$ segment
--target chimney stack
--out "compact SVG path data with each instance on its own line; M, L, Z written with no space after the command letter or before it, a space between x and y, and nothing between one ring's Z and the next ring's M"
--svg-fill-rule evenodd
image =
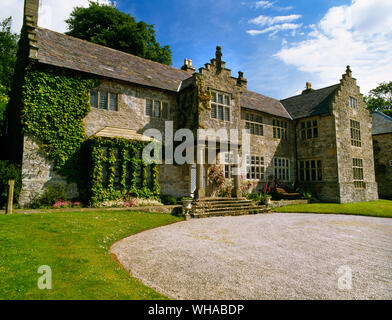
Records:
M312 88L311 82L306 82L306 88L303 92L302 90L302 94L306 94L311 92L314 91Z
M184 64L181 69L187 72L192 74L196 72L196 68L192 65L192 60L186 58L184 61Z
M33 27L37 27L38 23L39 0L25 0L24 5L24 23L26 26Z

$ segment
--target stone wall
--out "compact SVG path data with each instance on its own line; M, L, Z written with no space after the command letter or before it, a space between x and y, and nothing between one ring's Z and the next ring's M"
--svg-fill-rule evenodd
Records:
M387 134L374 135L373 138L374 149L375 159L375 165L376 179L378 186L379 194L380 198L387 199L392 199L392 140L392 133L385 133Z
M295 183L296 179L295 150L295 140L294 125L293 121L284 118L274 117L268 114L252 110L243 109L243 111L261 115L263 118L263 136L251 135L250 138L250 151L251 155L258 155L264 157L265 171L264 180L260 182L256 187L259 191L264 186L269 177L275 175L274 168L274 158L287 158L290 162L290 179L285 183L292 185ZM274 118L280 121L284 120L288 122L287 141L279 139L273 137L273 122ZM245 130L245 125L246 121L242 120L241 123L241 128Z
M335 122L334 117L328 114L315 116L302 119L296 122L297 142L297 154L298 162L302 160L322 160L322 181L312 182L298 182L298 186L305 190L309 190L317 194L318 198L322 201L327 202L340 202L340 194L338 186L338 170L337 159L336 136ZM310 120L318 120L318 137L316 138L303 140L301 138L301 123Z
M111 127L136 130L141 134L146 130L152 128L160 130L164 139L165 125L165 121L174 120L175 111L177 108L177 98L176 94L172 94L159 89L151 89L140 86L128 84L124 84L116 81L103 80L97 89L118 94L118 111L101 110L96 108L91 108L91 111L84 121L87 136L91 136L95 134L106 127ZM146 99L153 99L168 102L171 110L169 120L161 119L148 116L145 114L146 106Z
M351 70L348 68L341 81L340 86L333 99L332 108L335 119L337 148L338 169L340 194L340 202L345 203L378 200L377 185L375 179L372 133L372 120L368 110L363 100L363 96L360 92L360 90L356 83L356 79L352 78ZM366 184L366 189L361 189L355 188L353 181L353 158L363 159L364 180ZM362 147L352 146L351 142L350 119L360 122L361 127ZM358 100L358 107L356 108L349 106L349 96Z
M159 169L160 169L159 183L160 183L160 195L170 195L177 198L188 197L190 196L190 166L188 165L176 166L178 165L161 165Z
M22 188L19 200L19 204L23 207L28 206L35 197L42 195L46 188L50 186L55 186L60 184L65 187L67 197L71 199L79 196L77 185L74 183L69 184L64 177L57 174L53 169L53 162L48 159L43 151L39 150L39 141L30 135L25 135L23 148L22 177Z

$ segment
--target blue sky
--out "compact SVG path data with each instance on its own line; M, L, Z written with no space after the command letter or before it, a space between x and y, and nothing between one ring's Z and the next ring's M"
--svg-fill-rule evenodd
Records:
M139 1L117 0L116 5L122 11L155 26L158 41L163 45L170 45L173 55L173 67L181 67L185 58L191 59L197 69L214 57L216 45L221 45L223 49L223 58L235 77L238 71L243 71L248 81L248 89L276 98L285 98L299 93L304 87L306 81L311 81L314 89L338 83L347 65L351 66L364 95L381 82L392 80L392 0L267 0L263 1L253 0L190 0L186 1L174 0L163 1L159 0ZM56 31L65 32L66 27L63 21L69 14L75 5L84 6L88 5L88 0L70 0L66 1L41 0L39 25ZM0 7L0 18L12 15L14 19L14 28L20 30L23 0L2 0ZM104 3L109 0L99 0Z

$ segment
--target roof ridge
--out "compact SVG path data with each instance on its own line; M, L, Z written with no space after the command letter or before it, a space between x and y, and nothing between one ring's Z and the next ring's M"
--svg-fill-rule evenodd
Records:
M392 121L392 117L389 116L382 112L377 110L377 111L373 112L376 113L377 113L383 117L390 121Z
M55 31L45 28L37 26L36 29L46 30L47 31L66 37L76 40L80 41L103 48L110 50L139 59L143 60L150 63L158 64L158 65L170 68L185 74L191 75L185 71L175 67L168 65L163 64L155 61L140 57L126 52L115 49L99 44L98 44L82 39L59 32Z
M337 83L339 84L336 84L325 87L317 89L315 89L305 95L309 95L325 89L331 88L335 86L339 86L341 84ZM283 101L298 97L300 97L304 96L304 94L301 94L293 96L283 99L279 100L282 101Z

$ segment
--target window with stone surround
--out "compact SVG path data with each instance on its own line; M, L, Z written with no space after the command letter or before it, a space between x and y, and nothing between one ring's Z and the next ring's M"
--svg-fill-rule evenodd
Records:
M301 140L304 140L318 138L319 131L318 130L318 121L316 120L307 120L301 122L300 127L301 132L300 134Z
M286 140L287 140L287 135L288 123L287 121L277 120L278 119L273 119L273 137L277 139Z
M165 101L156 100L150 99L146 99L146 105L145 114L148 116L156 118L169 119L170 113L169 103Z
M361 135L360 122L353 120L350 119L351 137L351 142L352 146L359 147L363 146L362 145L361 140Z
M90 103L91 107L96 108L102 110L114 111L118 111L118 95L115 93L105 91L101 90L91 90L90 93Z
M305 182L306 181L322 181L323 177L322 168L322 161L320 160L303 160L299 161L299 181Z
M212 97L210 105L211 107L211 118L216 119L223 121L231 121L231 112L230 108L231 100L230 95L214 91L212 93Z
M363 159L361 159L353 158L353 176L354 184L355 188L361 189L365 189L366 188L366 184L364 181L364 180Z
M289 159L285 158L274 158L274 172L275 176L278 180L285 181L289 181L290 179L290 163Z
M224 154L224 164L225 178L228 179L232 179L232 174L234 161L234 157L233 153L227 152L225 153Z
M264 157L260 156L252 155L248 155L246 156L247 168L247 180L264 180L265 170L265 168Z
M358 103L357 99L353 97L349 97L349 106L356 109L358 108Z
M247 112L243 112L242 115L242 120L245 120L245 124L247 132L252 135L264 136L263 120L262 116Z

